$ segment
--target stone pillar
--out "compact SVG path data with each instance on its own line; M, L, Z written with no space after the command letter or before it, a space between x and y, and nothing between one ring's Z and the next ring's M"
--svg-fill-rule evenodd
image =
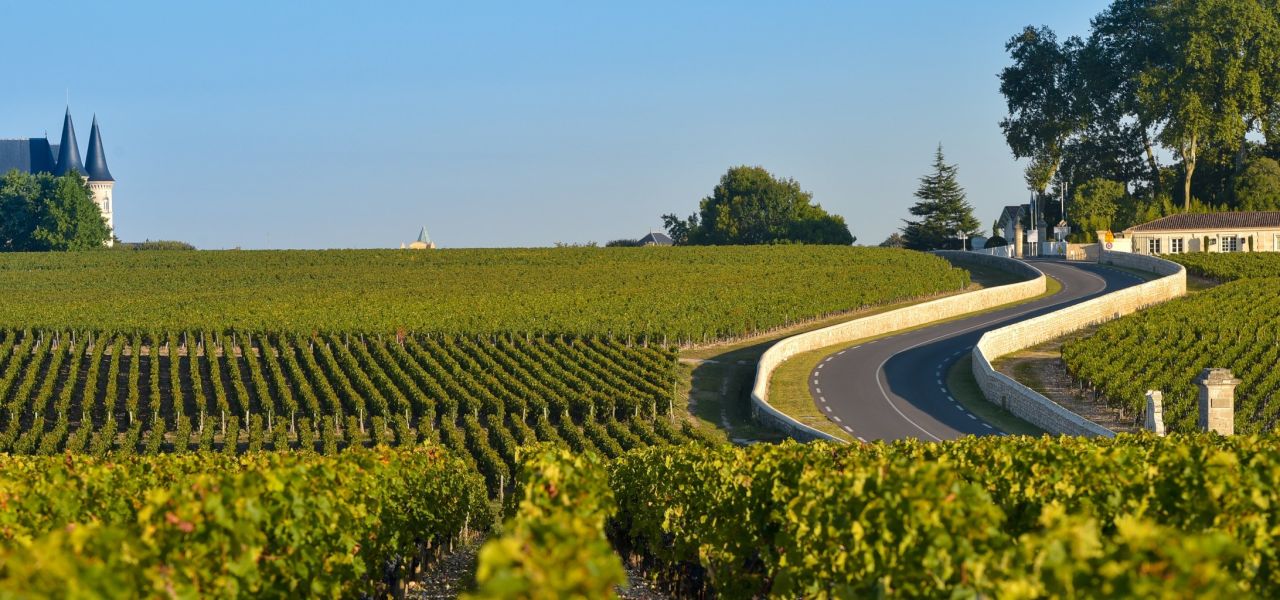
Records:
M1234 390L1241 381L1235 378L1230 370L1219 368L1207 368L1202 371L1196 382L1200 388L1199 397L1199 406L1198 429L1202 431L1213 431L1223 435L1234 435Z
M1012 240L1008 240L1011 245L1013 245L1014 254L1014 258L1022 258L1024 255L1024 251L1023 230L1020 221L1017 221L1013 229L1014 232Z
M1146 394L1146 406L1145 429L1154 433L1159 436L1164 436L1166 432L1163 420L1163 412L1162 405L1163 399L1162 392L1153 390L1149 390Z

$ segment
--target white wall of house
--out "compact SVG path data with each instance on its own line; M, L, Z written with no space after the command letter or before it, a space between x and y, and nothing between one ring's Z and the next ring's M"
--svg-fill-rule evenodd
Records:
M1249 252L1251 247L1253 252L1272 251L1280 251L1280 229L1245 229L1233 230L1154 232L1135 232L1131 234L1134 252L1145 255L1170 254L1193 252Z

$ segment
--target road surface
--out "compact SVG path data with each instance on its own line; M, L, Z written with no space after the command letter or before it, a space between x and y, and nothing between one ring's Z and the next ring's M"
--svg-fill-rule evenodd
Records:
M971 350L985 331L1030 318L1107 293L1144 282L1134 274L1091 263L1037 260L1029 262L1063 285L1058 293L1035 301L930 326L859 345L825 357L809 375L809 389L820 410L843 429L862 441L918 438L934 442L969 435L987 435L1003 433L955 401L944 385L949 368Z

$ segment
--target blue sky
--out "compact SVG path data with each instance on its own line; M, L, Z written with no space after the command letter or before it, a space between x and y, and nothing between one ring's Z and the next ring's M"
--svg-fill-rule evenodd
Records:
M994 221L1002 205L1025 200L1020 166L1008 152L997 125L1005 110L995 75L1008 62L1002 44L1025 24L1048 24L1061 34L1081 33L1106 2L999 1L971 3L943 2L404 2L49 3L0 1L6 24L0 50L11 59L10 75L0 86L0 137L58 136L67 91L83 149L93 112L98 114L111 170L118 181L115 193L117 234L124 240L182 239L203 248L393 247L414 238L423 223L441 246L533 246L639 236L659 226L661 213L690 214L730 165L757 164L799 181L825 208L845 216L860 243L876 244L898 227L940 141L984 223Z

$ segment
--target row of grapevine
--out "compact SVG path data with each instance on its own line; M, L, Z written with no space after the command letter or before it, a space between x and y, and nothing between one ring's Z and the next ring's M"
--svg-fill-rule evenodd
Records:
M1223 282L1241 279L1280 277L1280 253L1272 252L1237 252L1233 253L1194 253L1167 255L1162 257L1179 263L1185 266L1189 274Z
M580 454L549 445L540 445L520 449L519 486L522 494L508 508L510 517L500 536L488 541L480 550L476 572L477 589L471 598L608 598L615 596L614 588L625 581L625 573L605 534L605 523L617 510L608 482L607 464L594 453Z
M678 595L728 597L1141 597L1145 598L1276 597L1280 592L1280 479L1280 441L1270 437L1125 436L1113 440L1080 438L972 437L945 443L904 442L850 446L783 444L746 447L696 446L631 451L610 462L608 490L590 484L571 488L579 495L561 499L553 483L583 468L584 459L572 453L542 454L527 465L541 472L520 477L535 488L522 490L521 517L543 523L574 512L573 506L600 506L615 515L605 525L621 554L641 556L651 573ZM558 566L561 556L601 561L597 518L550 552L541 551L542 538L503 538L487 547L481 563L487 576L512 585ZM576 585L611 583L613 571L601 567L599 577Z
M1111 406L1122 409L1136 421L1143 416L1146 390L1161 390L1164 395L1164 422L1173 431L1193 431L1196 425L1198 389L1194 381L1203 368L1217 367L1230 368L1242 382L1236 390L1236 432L1248 433L1272 431L1280 424L1280 346L1280 279L1251 279L1228 283L1186 298L1175 300L1102 325L1090 336L1063 344L1062 359L1079 386L1102 395Z
M458 459L449 457L435 446L411 450L361 450L330 457L291 453L261 453L229 458L215 454L168 455L100 460L88 457L2 457L0 465L0 595L8 597L132 597L159 595L178 597L381 597L402 593L418 568L470 528L483 528L493 519L481 480Z
M350 446L414 444L437 440L474 462L497 495L510 486L516 446L537 441L566 441L578 449L595 449L611 456L646 445L684 442L702 437L668 413L676 383L675 350L609 339L527 336L391 336L269 334L48 332L0 330L0 452L19 454L89 453L95 455L219 450L229 453L248 450L301 448L331 453Z
M930 254L895 249L820 246L443 250L429 253L368 250L102 253L66 255L51 253L10 253L0 256L0 288L7 292L0 310L0 327L134 331L285 331L306 335L321 332L498 334L527 333L598 335L679 345L747 335L852 310L959 290L969 283L968 273ZM209 281L218 281L217 294L209 294ZM199 336L180 340L199 346ZM217 339L206 334L204 344Z

